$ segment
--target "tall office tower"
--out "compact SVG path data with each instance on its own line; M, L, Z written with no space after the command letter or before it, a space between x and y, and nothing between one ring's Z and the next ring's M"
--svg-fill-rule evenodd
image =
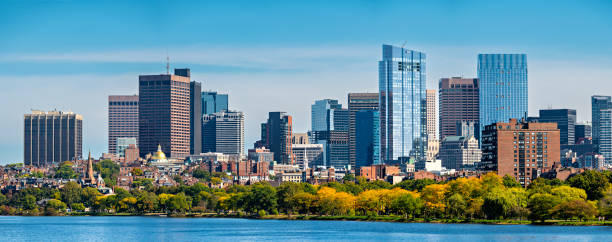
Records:
M600 129L600 125L599 123L601 110L612 108L612 96L605 96L595 95L591 97L592 111L592 134L593 144L597 147L599 143Z
M481 161L482 153L478 146L478 141L472 136L447 136L442 140L439 152L439 157L442 162L442 166L448 169L455 169L457 170L467 168L473 168L477 163Z
M379 141L380 129L379 131L380 114L378 110L359 110L354 113L355 123L354 125L355 129L355 136L354 140L355 144L355 156L356 160L355 165L355 169L359 169L360 167L380 164L380 152Z
M201 96L202 100L202 114L210 114L218 112L225 110L228 110L228 94L219 94L216 92L209 91L205 92L202 92Z
M218 152L226 154L231 154L243 156L244 154L244 116L242 112L234 111L223 111L216 113L203 115L202 122L202 137L203 143L202 152Z
M599 114L598 127L599 125L598 149L599 153L603 155L606 163L612 163L612 109L608 108L610 109L605 109L599 110Z
M317 100L311 107L311 126L314 144L315 143L324 145L323 165L327 166L342 167L349 165L349 149L348 144L349 114L347 109L343 109L337 100L325 99L323 100Z
M262 134L261 140L256 142L256 148L265 147L274 153L274 160L283 164L293 164L294 162L292 152L292 116L288 115L284 112L270 112L266 123L262 123L261 128L262 129L261 136Z
M371 111L378 110L379 106L379 93L349 93L348 96L349 124L349 161L352 166L356 166L357 164L356 129L356 113L362 110ZM379 148L379 135L378 133L376 140L370 141L376 143L377 149ZM380 154L378 150L376 157L378 163ZM376 129L379 133L379 123L376 123ZM380 117L380 113L378 113L378 120Z
M479 100L480 104L480 122L479 122L481 134L485 125L500 122L505 122L512 118L519 119L527 116L528 108L528 83L527 56L524 54L478 54L478 77L480 84Z
M190 154L194 154L196 155L201 153L201 126L202 126L201 122L202 112L201 83L194 81L190 82ZM186 77L190 78L190 68L183 68L181 69L174 69L175 75L180 76Z
M544 110L540 110L539 115L538 122L549 122L556 123L560 131L560 145L573 145L575 137L576 111L572 109L548 109Z
M544 123L519 121L511 118L509 122L499 122L486 126L482 133L481 145L482 147L482 161L479 166L482 170L496 172L500 176L511 175L522 185L526 187L532 181L551 168L553 164L560 161L560 132L555 123Z
M330 110L339 109L341 108L341 104L338 103L338 100L326 99L321 100L316 100L314 104L311 105L311 131L326 131L330 129L333 130L333 110L330 114ZM331 123L329 122L331 117Z
M47 166L56 163L78 159L82 158L82 116L71 112L53 111L46 112L42 111L32 111L33 113L24 115L24 164L35 166Z
M317 166L322 165L323 155L323 149L324 149L322 144L292 144L292 153L295 160L295 164L300 165L302 169L304 169Z
M159 144L164 153L171 157L184 157L190 154L190 137L191 133L190 126L190 78L182 76L166 74L159 75L139 75L139 146L141 158L147 154L156 152Z
M458 128L457 125L464 121L478 126L479 118L479 81L475 78L469 78L454 77L450 78L442 78L439 82L439 113L440 139L442 140L447 136L463 136L457 132ZM480 133L473 135L478 139Z
M381 158L383 162L392 161L404 161L410 158L420 161L425 159L427 143L425 92L426 84L426 57L423 53L383 44L382 59L379 63L380 120Z
M110 95L108 98L108 153L114 154L118 154L117 145L117 139L122 138L138 138L138 99L139 101L138 95Z
M591 124L587 123L580 123L575 125L575 144L586 143L592 138L592 133Z
M475 136L479 135L478 128L478 124L477 122L469 121L459 121L461 122L457 122L456 126L457 126L456 136L461 136L465 137L472 136L477 137Z
M438 133L437 135L436 115L437 117L436 98L436 90L426 90L426 119L427 131L428 139L437 139Z

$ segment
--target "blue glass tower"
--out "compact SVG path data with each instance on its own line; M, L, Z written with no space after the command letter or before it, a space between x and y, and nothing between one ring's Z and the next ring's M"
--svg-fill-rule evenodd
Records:
M380 118L380 114L378 110L361 110L356 112L355 113L355 148L356 160L355 165L357 169L362 166L368 166L374 164L380 164L379 154L380 150L379 143L379 137L380 131L379 126Z
M311 131L321 131L334 130L333 123L334 125L333 114L333 109L341 109L341 104L338 103L338 100L328 99L321 100L316 100L314 104L311 105Z
M426 158L427 141L426 124L426 107L425 103L426 97L426 55L420 52L383 44L382 59L379 63L380 125L380 146L381 158L383 162L408 160L412 158L418 161Z
M201 96L202 100L202 113L203 115L207 114L211 114L226 110L228 110L228 94L219 94L216 92L212 92L208 91L210 92L202 92Z
M607 109L612 108L612 96L607 96L595 95L591 97L592 111L592 140L595 145L599 145L600 136L601 128L600 119L601 111Z
M506 122L511 118L519 119L527 116L528 106L528 83L527 58L525 54L478 54L478 76L480 83L480 91L479 95L480 107L480 131L484 130L484 126L499 122Z

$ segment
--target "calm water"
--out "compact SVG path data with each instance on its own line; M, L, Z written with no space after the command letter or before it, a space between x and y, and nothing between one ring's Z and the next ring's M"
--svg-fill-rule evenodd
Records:
M126 217L0 217L0 241L203 241L240 241L263 240L300 241L308 240L331 241L345 240L378 241L507 241L543 241L612 241L612 227L593 226L587 227L510 225L437 224L384 223L380 222L325 221L302 221L190 218Z

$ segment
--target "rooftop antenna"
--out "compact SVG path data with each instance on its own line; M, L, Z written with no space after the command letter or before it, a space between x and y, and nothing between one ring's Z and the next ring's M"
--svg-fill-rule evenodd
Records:
M170 66L170 62L168 54L167 53L166 62L167 60L166 67L167 74L169 74Z
M405 41L404 42L401 47L403 50L406 44L407 44L407 40Z

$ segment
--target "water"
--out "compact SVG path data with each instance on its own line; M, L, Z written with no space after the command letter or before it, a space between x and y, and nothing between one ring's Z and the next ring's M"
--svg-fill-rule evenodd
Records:
M612 241L612 227L596 226L554 226L508 225L446 224L430 224L341 221L303 221L197 218L125 217L0 217L0 241L173 241L250 241L254 240L297 241L313 240L324 241L339 241L343 240L360 241L520 241Z

